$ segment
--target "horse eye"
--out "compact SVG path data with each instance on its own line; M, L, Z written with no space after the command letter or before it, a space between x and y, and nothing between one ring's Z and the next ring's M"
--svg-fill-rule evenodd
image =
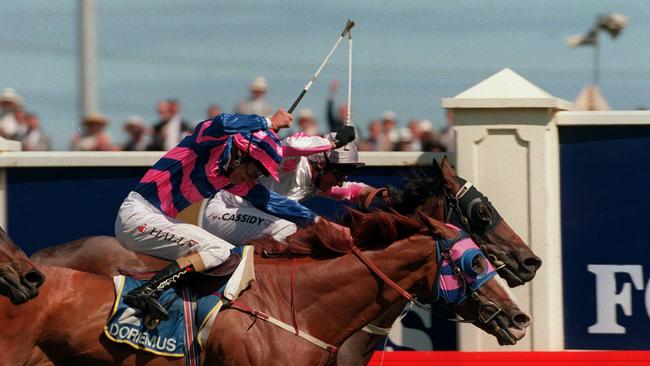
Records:
M486 223L486 224L490 222L492 218L491 216L491 212L487 206L482 203L478 205L477 212L477 217L481 222Z
M486 266L485 258L482 255L478 254L472 259L472 269L476 274L480 275L484 273L487 267Z

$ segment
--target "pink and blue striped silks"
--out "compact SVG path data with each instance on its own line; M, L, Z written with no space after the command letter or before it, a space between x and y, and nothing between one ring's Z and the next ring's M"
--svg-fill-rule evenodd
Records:
M267 119L258 115L222 114L211 120L200 122L189 136L185 137L177 146L168 152L148 170L134 190L139 193L162 212L170 217L174 217L190 204L212 196L219 190L224 189L241 196L246 195L252 187L246 184L232 185L224 174L223 168L229 157L232 145L246 152L263 164L272 176L277 179L277 170L282 160L282 145L274 131L268 129Z

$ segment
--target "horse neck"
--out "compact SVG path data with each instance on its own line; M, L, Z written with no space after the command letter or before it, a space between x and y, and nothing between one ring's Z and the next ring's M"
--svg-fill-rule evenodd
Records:
M339 344L397 303L402 301L403 297L377 277L354 254L349 254L330 260L315 260L311 258L296 259L295 288L295 302L299 328L332 344ZM409 292L415 290L416 286L431 282L436 264L432 257L436 255L430 237L418 235L407 239L396 242L384 249L364 252L368 258L380 268L387 276ZM284 304L274 309L279 312L284 313L286 318L291 300L290 287L291 261L284 262L279 265L277 260L268 260L260 259L257 268L263 291L280 291Z

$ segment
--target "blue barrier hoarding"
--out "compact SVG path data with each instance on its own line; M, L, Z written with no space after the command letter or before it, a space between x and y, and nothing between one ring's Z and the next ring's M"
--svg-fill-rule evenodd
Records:
M647 222L650 206L650 197L646 189L650 184L650 126L616 125L606 126L561 126L560 131L560 154L563 263L565 347L569 349L650 349L650 239Z

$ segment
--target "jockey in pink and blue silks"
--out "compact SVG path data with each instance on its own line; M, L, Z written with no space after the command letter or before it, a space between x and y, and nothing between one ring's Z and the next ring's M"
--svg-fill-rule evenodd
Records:
M238 196L245 196L256 184L256 180L263 175L278 180L278 168L282 161L283 151L281 143L274 131L291 126L292 116L279 109L270 119L256 115L222 114L198 124L190 135L185 138L150 168L120 207L115 226L117 238L124 247L134 251L172 260L171 264L160 271L149 281L125 295L123 300L130 306L147 311L156 319L168 319L167 310L157 301L162 291L172 286L187 273L194 271L202 271L218 266L228 258L233 245L216 233L211 233L199 227L176 220L175 216L190 204L215 195L218 191L226 191ZM311 211L292 201L268 192L260 210L269 207L278 207L287 212L294 212L308 221L314 221L316 217Z
M207 205L202 218L202 227L212 233L218 233L223 238L234 244L240 245L251 239L264 235L269 235L280 241L294 233L299 226L310 218L307 211L300 217L279 208L272 212L268 210L260 211L257 201L264 198L268 191L272 191L294 201L301 202L313 196L325 197L330 199L360 203L376 189L363 183L346 181L347 176L353 173L355 169L364 164L359 162L356 148L353 142L355 135L353 127L343 126L325 136L310 136L304 133L298 133L283 139L284 160L279 169L280 180L260 179L261 186L256 186L245 196L237 196L225 191L219 192Z

